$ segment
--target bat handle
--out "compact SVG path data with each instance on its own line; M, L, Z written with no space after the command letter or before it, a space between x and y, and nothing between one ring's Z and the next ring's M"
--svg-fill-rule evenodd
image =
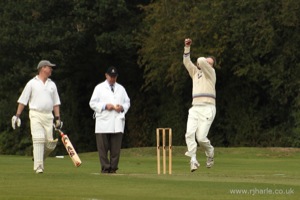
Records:
M59 132L59 133L63 138L64 134L60 129L61 128L57 128L56 129L55 124L53 124L54 130L58 132Z
M58 131L61 137L64 137L65 135L59 128Z

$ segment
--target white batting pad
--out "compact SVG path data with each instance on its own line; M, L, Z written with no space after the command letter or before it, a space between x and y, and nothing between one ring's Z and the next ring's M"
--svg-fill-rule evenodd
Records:
M43 162L44 152L44 143L33 143L33 148L34 164L34 170L35 170L40 166L41 166L43 170L44 168Z
M44 159L45 161L46 157L48 157L51 152L55 149L58 141L58 139L56 139L54 140L46 141L44 151Z

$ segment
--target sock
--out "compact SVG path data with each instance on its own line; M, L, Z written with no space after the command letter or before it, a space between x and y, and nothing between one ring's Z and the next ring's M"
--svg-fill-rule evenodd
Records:
M191 161L194 161L192 162L197 161L196 156L197 155L193 155L191 158Z

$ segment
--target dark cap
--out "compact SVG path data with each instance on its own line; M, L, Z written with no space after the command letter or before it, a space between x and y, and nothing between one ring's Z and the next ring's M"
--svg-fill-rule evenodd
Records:
M110 76L113 77L117 76L118 74L117 69L114 67L112 66L108 68L106 73Z
M55 64L50 63L50 61L46 60L41 60L38 65L37 68L38 69L42 67L47 66L55 67L57 65Z

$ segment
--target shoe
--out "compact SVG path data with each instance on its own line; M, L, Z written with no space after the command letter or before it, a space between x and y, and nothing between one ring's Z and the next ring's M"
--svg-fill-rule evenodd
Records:
M198 161L191 161L190 164L191 172L193 172L197 170L198 168L199 166L200 168L200 163L199 165Z
M110 173L110 170L106 169L104 169L100 172L103 174L106 174Z
M206 167L209 168L211 168L214 164L214 158L212 157L207 157Z
M36 170L36 174L44 173L43 172L43 170L41 166L39 166Z

